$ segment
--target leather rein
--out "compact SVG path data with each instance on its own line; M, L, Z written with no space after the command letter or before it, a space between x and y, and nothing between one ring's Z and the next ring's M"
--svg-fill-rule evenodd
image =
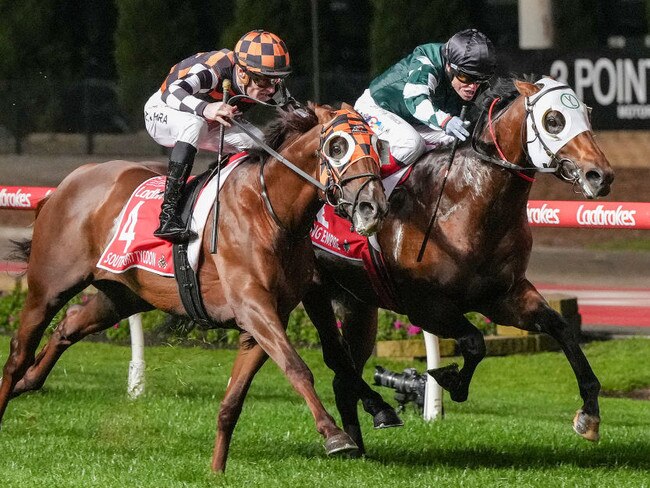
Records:
M472 150L483 160L507 169L526 181L532 182L536 179L523 173L527 171L542 173L557 173L564 179L575 183L579 177L575 174L577 167L575 162L567 158L558 158L544 143L540 136L533 114L534 106L543 95L555 90L569 88L565 85L550 88L540 92L531 102L531 97L525 97L526 117L523 118L521 131L522 143L526 157L526 161L529 165L524 167L508 161L498 143L494 127L494 121L500 117L505 111L507 106L498 113L494 119L492 114L495 106L502 99L498 97L493 99L488 109L481 112L481 117L487 117L487 126L493 144L497 151L499 158L491 156L479 149L476 144L478 137L477 130L480 124L476 124L472 136ZM540 168L534 165L527 150L526 129L526 123L529 116L531 118L532 126L536 138L540 140L546 153L551 159L552 166Z
M359 197L364 188L373 181L380 180L379 175L374 173L364 173L343 177L343 175L358 159L346 163L342 171L338 171L327 158L322 155L321 150L327 130L336 122L341 123L340 118L347 114L341 114L321 128L321 142L317 154L320 160L321 173L326 175L326 184L322 183L292 163L260 139L245 126L235 119L231 119L232 123L252 138L255 143L262 149L310 184L316 187L320 192L319 200L335 208L336 213L351 220L357 208ZM262 196L268 211L276 225L284 231L290 231L281 221L270 200L264 175L264 168L268 159L263 159L260 165L260 174L259 178ZM356 192L352 202L343 198L343 187L350 182L362 178L367 178ZM298 237L303 238L308 235L309 229L306 234Z

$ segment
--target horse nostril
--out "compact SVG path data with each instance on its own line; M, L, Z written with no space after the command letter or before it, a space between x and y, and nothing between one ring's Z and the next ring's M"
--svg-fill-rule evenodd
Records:
M365 218L369 218L377 216L377 209L375 205L371 202L367 201L361 201L358 205L358 210Z
M603 180L603 176L601 172L597 170L590 170L586 172L585 176L587 180L591 185L595 186L599 186L602 184Z

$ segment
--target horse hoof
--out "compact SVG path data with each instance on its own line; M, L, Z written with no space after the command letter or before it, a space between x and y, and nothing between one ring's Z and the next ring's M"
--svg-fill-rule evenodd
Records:
M72 317L77 314L83 310L84 306L79 304L75 304L70 306L67 310L65 314L66 318L68 317Z
M400 427L405 424L393 409L385 409L376 414L373 419L374 427L375 429L379 429L395 427Z
M348 458L353 459L360 459L364 457L365 453L358 449L354 450L348 451L343 454L342 455Z
M327 439L325 445L326 455L342 454L346 453L350 455L354 455L359 451L358 447L349 435L344 432L331 436Z
M575 432L587 440L594 442L598 442L600 438L599 431L600 417L587 414L581 410L578 410L573 421L573 428Z
M427 371L436 381L442 388L448 391L452 391L457 390L460 386L460 378L458 364L454 363L440 368L432 369Z

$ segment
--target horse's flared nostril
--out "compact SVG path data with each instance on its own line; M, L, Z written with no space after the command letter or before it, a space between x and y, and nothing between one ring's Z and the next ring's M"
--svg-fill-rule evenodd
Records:
M600 169L591 169L585 172L585 179L587 182L596 192L595 196L603 197L609 195L611 188L611 184L614 178L614 174L613 171L604 171Z
M601 186L603 183L603 174L598 170L594 169L586 172L585 176L587 180L592 186L597 187Z
M378 210L376 205L369 201L361 201L358 205L358 210L363 217L367 219L375 218L378 214Z

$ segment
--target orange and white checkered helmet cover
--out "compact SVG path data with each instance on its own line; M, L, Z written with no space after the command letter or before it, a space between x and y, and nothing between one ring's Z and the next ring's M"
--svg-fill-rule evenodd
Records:
M272 33L262 30L255 30L249 32L240 38L235 47L234 52L236 62L247 71L271 77L283 77L288 75L291 71L290 56L285 43L279 37Z

